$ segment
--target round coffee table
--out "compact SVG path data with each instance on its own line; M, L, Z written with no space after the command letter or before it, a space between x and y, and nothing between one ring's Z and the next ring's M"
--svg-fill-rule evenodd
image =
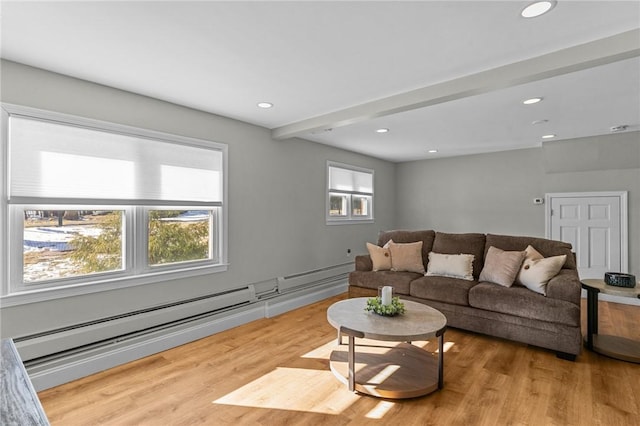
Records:
M331 305L327 312L327 318L330 324L338 330L338 347L331 353L330 364L332 372L342 381L349 386L349 390L386 398L411 398L428 394L443 387L443 341L446 328L446 317L437 310L417 302L402 300L405 306L405 314L392 317L386 317L365 311L367 297L343 300ZM428 340L438 338L438 348L437 357L422 348L411 344L412 341ZM394 346L382 345L380 341L404 342ZM356 352L355 337L377 341L360 341ZM342 335L348 335L348 344L346 349L342 342Z
M595 279L583 279L581 282L583 288L587 290L587 334L585 338L585 346L589 349L612 358L618 359L634 363L640 363L640 342L617 336L606 335L598 334L598 297L599 293L634 298L640 298L640 286L631 288L612 286L606 284L603 280Z

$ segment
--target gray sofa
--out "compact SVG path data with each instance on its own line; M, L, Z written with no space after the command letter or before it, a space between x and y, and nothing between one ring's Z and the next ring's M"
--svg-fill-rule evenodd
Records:
M349 274L349 297L369 297L377 295L378 287L388 285L394 286L394 293L402 299L417 301L438 309L447 317L448 326L499 337L553 350L560 358L572 360L580 354L582 345L581 326L581 286L571 245L563 242L539 238L472 233L462 234L451 234L426 230L416 231L389 231L381 232L378 239L378 246L382 247L391 239L396 243L408 243L422 241L422 259L426 269L430 252L449 254L473 254L473 281L440 276L426 276L417 272L372 271L373 264L370 255L355 256L355 270ZM492 246L508 251L524 251L529 244L545 257L567 254L566 262L559 273L548 282L545 296L516 283L510 287L478 281L487 251Z

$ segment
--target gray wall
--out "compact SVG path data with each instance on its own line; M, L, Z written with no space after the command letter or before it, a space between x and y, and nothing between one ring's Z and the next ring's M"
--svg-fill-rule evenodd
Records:
M544 206L533 205L532 199L553 192L628 190L629 194L630 271L640 277L640 168L635 160L639 141L637 132L620 137L627 142L615 144L616 138L575 140L541 148L395 164L301 140L274 141L267 129L138 95L9 62L2 60L1 101L225 143L229 145L229 270L223 273L25 305L2 308L0 335L18 336L207 294L252 283L351 261L346 252L348 247L356 253L365 252L365 241L375 241L379 230L398 228L438 230L452 232L484 232L544 236ZM326 226L324 212L326 159L375 169L375 224ZM597 161L603 157L620 160Z
M397 176L398 200L397 227L411 229L433 229L446 232L478 232L537 236L545 237L545 209L543 205L533 205L533 198L542 197L547 193L607 191L628 191L629 243L629 272L640 277L640 132L628 132L609 136L551 142L540 148L402 163L398 165Z
M172 281L19 306L1 308L1 336L18 336L217 292L221 290L352 261L354 256L347 257L348 247L355 253L366 251L365 241L376 241L378 230L392 228L395 223L395 164L302 140L274 141L267 129L150 98L2 60L1 100L5 102L224 143L229 145L229 270L225 272L177 281ZM327 226L325 222L326 160L333 160L375 170L375 224Z

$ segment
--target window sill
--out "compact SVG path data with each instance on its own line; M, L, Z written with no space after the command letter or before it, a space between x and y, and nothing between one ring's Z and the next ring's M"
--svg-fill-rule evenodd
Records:
M159 282L223 272L227 271L229 264L218 264L218 265L195 267L178 271L166 271L150 272L142 275L103 279L94 281L87 281L82 283L43 289L29 289L17 291L0 297L0 306L5 307L17 306L27 304L101 292L124 288L158 283Z
M348 219L338 220L340 219L335 219L333 220L328 220L326 221L326 225L342 225L363 224L371 224L375 222L373 219L358 220Z

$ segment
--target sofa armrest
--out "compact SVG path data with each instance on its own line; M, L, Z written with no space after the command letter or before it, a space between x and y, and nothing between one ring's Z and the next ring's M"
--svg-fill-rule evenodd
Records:
M370 255L357 255L355 259L355 270L358 271L372 271L373 267L372 261Z
M547 292L547 297L563 300L573 303L580 306L581 292L581 284L576 269L562 269L559 273L548 282L546 290Z

